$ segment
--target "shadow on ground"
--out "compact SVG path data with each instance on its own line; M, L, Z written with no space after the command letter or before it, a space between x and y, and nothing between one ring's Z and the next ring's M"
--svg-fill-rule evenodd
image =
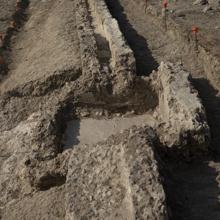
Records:
M137 33L137 32L132 26L129 22L123 8L118 0L110 1L111 0L106 0L106 2L111 13L114 18L116 18L119 24L121 30L125 36L128 43L132 50L133 50L136 61L137 74L140 75L148 75L154 70L158 68L158 64L156 60L153 57L147 43L145 38Z
M220 129L220 98L217 90L213 88L208 80L204 78L193 78L192 80L193 84L198 91L206 110L207 118L211 131L211 141L210 145L211 151L205 155L199 157L192 157L190 161L187 162L180 154L174 152L160 153L162 159L159 163L161 167L161 174L164 179L164 185L168 206L172 213L170 217L171 220L220 220L220 158L219 154L220 150L220 137L219 133Z
M203 78L193 78L193 83L196 89L197 89L202 100L203 105L205 106L207 117L208 123L211 129L211 149L217 152L220 153L220 144L219 146L220 141L220 137L219 133L220 129L220 96L218 95L218 91L213 87L207 79Z
M163 164L165 168L161 173L164 178L164 186L168 204L170 212L170 220L220 220L220 200L219 202L220 192L219 182L220 176L219 170L220 166L220 160L216 161L211 161L207 158L196 160L190 163L185 162L181 162L182 159L178 160L176 159L166 158Z
M78 119L74 119L76 120L72 120L67 123L66 132L65 130L64 137L64 143L63 150L65 150L73 148L73 146L77 145L78 143L79 145L79 140L78 138L80 134L79 135L80 127L80 120Z

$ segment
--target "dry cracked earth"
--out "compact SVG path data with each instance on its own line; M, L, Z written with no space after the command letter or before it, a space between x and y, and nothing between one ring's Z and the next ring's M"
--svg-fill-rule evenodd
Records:
M152 0L0 0L0 219L5 220L189 220L220 220L220 99L220 4L219 0L170 0L164 1Z

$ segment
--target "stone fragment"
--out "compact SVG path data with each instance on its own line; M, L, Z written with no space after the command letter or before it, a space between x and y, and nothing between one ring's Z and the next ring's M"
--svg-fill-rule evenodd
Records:
M158 112L159 120L163 123L158 127L158 131L160 134L160 138L162 142L166 145L170 147L175 146L182 148L186 147L190 148L190 151L194 151L198 147L201 149L207 149L210 137L210 133L209 128L206 117L205 110L198 96L198 92L193 88L190 82L191 77L189 73L183 70L182 66L162 62L157 72L151 75L152 79L153 85L158 94L159 100Z
M127 219L131 220L135 219L168 220L165 194L161 182L158 167L155 157L154 146L154 142L156 138L153 130L147 127L141 128L134 127L125 131L121 134L110 137L107 141L91 146L78 146L74 149L69 162L69 169L67 177L66 190L66 220L83 219L104 220L108 220L112 219L117 220Z

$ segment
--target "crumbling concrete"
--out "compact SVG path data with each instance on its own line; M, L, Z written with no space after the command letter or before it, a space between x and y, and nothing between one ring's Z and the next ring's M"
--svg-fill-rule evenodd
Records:
M22 181L22 174L24 173L23 164L25 168L25 163L26 159L30 156L35 158L39 161L46 160L53 158L57 155L58 149L56 149L57 144L56 129L53 125L54 124L50 118L48 114L42 115L39 111L38 113L32 114L27 120L20 123L14 128L10 130L1 132L0 145L5 147L1 149L1 174L0 189L1 197L0 204L2 205L6 204L10 200L18 198L23 193L28 193L32 190L30 185L28 184L34 176L29 175L29 181Z
M187 72L180 66L169 63L162 63L157 72L152 73L153 84L158 94L159 99L158 112L158 117L162 124L157 128L160 134L160 138L163 143L168 146L177 146L182 148L186 146L194 147L189 151L194 151L198 147L202 149L206 149L208 145L209 137L210 139L209 127L207 123L205 111L200 99L198 97L198 93L192 86L190 82L190 74ZM161 133L160 128L162 131Z
M140 219L167 220L167 210L164 191L160 179L156 159L155 161L154 144L155 136L153 130L147 127L141 128L132 127L119 135L112 136L106 141L91 146L85 145L78 146L73 150L69 164L66 188L66 220L81 219L92 219L103 220L112 219L116 220L127 219Z
M96 90L96 93L99 93L99 96L93 97L93 102L96 99L106 99L106 97L115 97L115 99L119 99L126 98L131 95L131 90L133 86L133 80L136 66L134 56L132 51L127 44L119 28L117 21L113 19L104 1L89 1L89 5L93 11L94 9L96 18L93 18L90 13L88 8L87 1L83 0L76 1L77 12L76 13L77 27L81 50L82 69L84 73L84 78L92 79L91 78L92 75L93 80L88 80L90 84L93 84L93 90ZM111 57L111 63L112 75L107 71L102 69L100 63L98 59L98 52L97 43L95 40L94 31L91 26L91 20L92 19L97 19L97 20L103 29L104 36L108 42L110 47ZM95 82L99 82L99 84L94 85ZM88 18L91 16L90 20Z
M76 21L78 36L80 44L80 48L82 67L82 71L85 79L86 78L94 78L94 75L99 75L100 73L100 65L97 54L97 46L94 35L94 30L92 29L89 17L89 14L86 2L85 0L78 0L75 2L76 6Z
M103 0L99 1L89 0L90 6L95 12L95 16L97 17L100 27L102 27L105 36L109 43L110 48L112 56L111 64L114 76L113 83L115 85L114 89L114 93L119 93L119 91L123 90L124 93L127 94L126 89L121 89L124 87L127 88L131 87L133 75L136 73L136 63L133 52L127 43L119 27L117 20L112 17L106 4Z
M130 48L126 42L124 37L120 30L117 20L113 18L109 11L109 10L104 0L99 1L91 0L90 1L90 5L95 8L94 9L96 13L96 17L97 17L99 21L99 25L102 27L106 37L109 43L112 55L112 65L114 70L117 75L124 72L124 74L135 74L136 72L136 64L133 52Z

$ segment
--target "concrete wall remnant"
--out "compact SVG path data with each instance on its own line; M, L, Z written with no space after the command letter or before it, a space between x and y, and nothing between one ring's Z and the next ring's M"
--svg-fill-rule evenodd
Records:
M206 149L208 145L210 136L209 129L207 122L205 111L201 101L198 97L198 93L192 86L190 79L190 74L183 69L182 66L169 63L164 63L162 62L158 70L158 72L154 72L151 77L152 77L156 92L157 92L159 101L158 110L158 117L161 122L161 126L158 127L158 131L160 131L160 136L161 140L165 145L169 146L173 146L184 147L189 146L194 148L198 147L202 149ZM162 132L159 130L162 129Z
M154 142L155 135L152 129L148 127L138 128L134 126L120 134L112 136L105 141L91 146L83 145L78 146L74 149L70 158L66 186L66 220L81 219L103 219L108 220L112 219L116 220L127 219L131 220L138 219L168 220L165 194L161 182L154 151Z

